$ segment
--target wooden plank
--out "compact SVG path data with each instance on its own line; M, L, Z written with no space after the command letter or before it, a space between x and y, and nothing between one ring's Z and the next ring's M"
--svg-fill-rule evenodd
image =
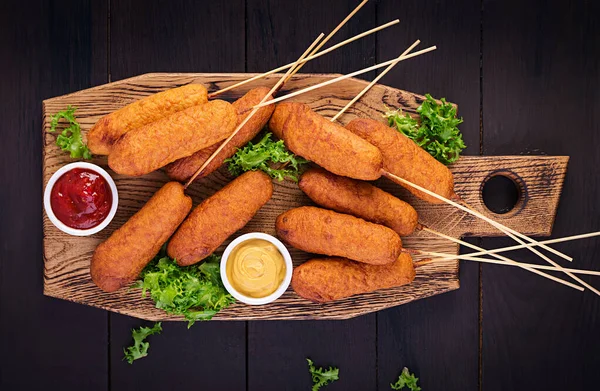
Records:
M199 1L192 2L183 0L153 1L111 1L111 71L112 81L147 72L165 71L244 72L245 55L244 50L244 0L220 1L207 2ZM164 324L163 334L153 338L150 357L130 365L122 361L123 347L131 343L130 329L142 325L138 319L114 314L111 318L111 387L112 391L138 389L183 389L188 388L242 390L246 388L246 351L245 347L246 329L244 321L225 325L213 322L199 322L187 331L184 324ZM147 198L148 193L143 190L125 194L125 204L140 207ZM153 89L143 85L143 91L136 91L137 97L149 94ZM155 179L164 182L166 178L163 173L157 173L150 182L156 185ZM114 96L110 99L123 100L132 99L130 94ZM126 207L124 217L133 211Z
M312 384L306 358L311 358L318 367L338 366L340 370L340 380L326 387L330 390L376 390L376 331L375 314L342 321L297 322L289 321L270 322L266 321L258 321L248 322L248 390L309 390Z
M44 221L45 237L45 294L91 305L150 320L175 319L152 307L151 301L141 298L139 291L123 289L110 294L100 291L89 279L89 260L96 246L141 207L167 179L161 171L138 178L114 175L120 197L120 207L113 221L106 230L90 237L71 237L56 229L46 217ZM496 217L514 229L530 234L543 234L550 231L567 164L567 157L517 157L464 157L452 166L458 194L474 206L481 207L480 191L483 180L499 170L509 170L524 183L523 201L516 212ZM214 319L231 320L262 319L343 319L405 303L458 288L458 269L456 263L439 263L422 268L415 282L411 285L367 294L323 305L311 303L298 297L291 289L277 302L264 306L246 306L239 303L219 313ZM139 96L182 83L186 80L219 86L220 80L233 80L248 77L243 74L216 75L208 74L150 74L44 101L46 114L70 104L78 106L82 128L86 130L106 111L111 111ZM448 205L431 205L418 200L400 187L385 180L381 180L377 183L386 190L410 202L420 212L420 221L430 227L457 237L468 235L481 236L498 234L487 225ZM258 231L274 234L274 220L277 215L290 208L310 204L308 198L291 182L276 183L273 198L240 233ZM375 113L372 118L378 118L384 109L383 102L405 105L413 110L422 98L414 94L379 85L364 96L362 113ZM328 89L326 96L313 94L305 97L307 103L320 113L334 111L342 107L350 96L366 82L352 79ZM231 179L223 167L218 173L202 180L189 189L195 203L213 194ZM405 247L455 253L458 249L452 242L418 233L405 238ZM54 145L52 136L46 134L44 169L44 182L70 159ZM312 80L319 80L334 77L330 75L301 75L287 86L292 88ZM293 249L292 255L297 265L306 260L310 255ZM106 166L106 157L95 158L94 162ZM344 120L350 120L354 116L348 115ZM49 125L46 115L46 130Z
M376 388L376 329L375 316L371 314L344 321L294 322L248 322L248 391L285 390L309 390L312 383L305 358L310 357L318 367L333 365L340 367L340 379L325 388L329 390L368 390ZM361 0L336 0L325 2L317 0L295 1L272 1L248 0L248 44L247 71L260 72L294 60L314 38L321 31L327 34L359 4ZM375 36L371 35L306 64L300 72L331 72L346 73L372 65L375 61ZM375 5L371 0L332 38L327 47L376 26ZM323 100L319 99L318 110L324 115L331 117L337 112L339 103L332 105L325 95ZM364 83L347 85L353 89L344 95L348 97L359 92ZM314 306L306 312L307 317L315 317L318 306ZM312 100L318 96L300 96L297 98ZM297 198L298 190L295 184L292 188ZM293 84L288 84L288 88L298 88ZM274 215L270 221L272 231Z
M484 1L483 96L484 153L489 154L568 154L572 156L553 233L555 237L600 230L597 202L600 191L600 156L598 149L600 138L600 96L597 89L600 84L599 3L586 1L554 2L533 1L525 3L511 0L502 2ZM499 267L485 265L482 272L483 290L483 390L533 389L546 390L580 389L596 389L600 379L600 374L596 369L600 363L597 348L600 344L600 336L597 331L600 326L600 300L590 291L582 293L561 287L524 271L509 271ZM586 240L564 244L556 247L574 257L574 267L598 270L599 240ZM517 260L540 262L535 256L526 250L514 254ZM484 240L485 247L494 247L512 243L508 240ZM583 278L597 287L599 279ZM559 371L566 376L554 376Z
M422 41L420 47L438 45L436 51L399 64L381 80L386 84L423 94L429 92L436 98L445 97L459 105L459 114L466 121L460 127L468 147L465 152L470 155L479 155L479 87L480 1L472 0L458 3L454 2L413 1L405 2L382 1L378 3L378 20L399 14L401 21L397 29L383 31L378 38L378 61L392 58L418 38ZM478 339L479 265L464 262L460 267L460 290L378 313L378 385L380 390L388 390L390 382L395 380L405 365L417 373L423 390L476 390L478 385ZM470 196L467 202L477 209L482 208L478 190L482 179L467 176L456 186L462 198L466 193ZM473 236L494 235L490 227L469 218L465 225L472 228ZM534 221L530 217L518 224L520 230ZM485 162L499 161L492 157ZM502 221L513 223L511 218Z
M320 0L307 0L292 2L283 2L275 0L247 0L248 23L247 36L247 72L264 72L295 60L321 32L328 35L362 0L330 0L325 4ZM375 35L370 35L307 63L302 68L301 73L321 73L326 72L349 73L375 64ZM376 23L375 12L375 2L371 1L365 5L336 34L323 48L327 48L337 43L399 17L395 12ZM372 72L363 77L368 79L373 76Z
M42 180L40 151L43 144L40 134L42 99L107 82L106 49L107 1L101 1L33 1L27 2L7 0L0 3L0 24L4 27L0 39L0 70L3 76L0 80L0 112L3 118L0 130L5 147L0 157L0 206L0 390L68 389L107 390L107 316L106 312L42 296L42 231L40 221L42 213Z
M117 80L149 72L244 72L245 55L244 34L244 0L238 0L206 2L177 0L163 0L150 3L140 0L111 3L111 80Z
M111 389L136 390L157 389L164 386L166 390L178 390L190 388L195 385L200 389L229 390L244 390L246 378L246 331L245 322L199 322L187 330L187 323L171 322L162 324L162 334L149 337L150 348L148 357L136 361L131 365L123 360L123 348L132 344L131 328L143 326L151 327L153 323L143 322L139 320L119 315L111 315Z

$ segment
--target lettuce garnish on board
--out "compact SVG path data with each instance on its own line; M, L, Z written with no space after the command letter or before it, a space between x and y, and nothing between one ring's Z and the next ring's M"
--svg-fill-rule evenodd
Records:
M442 97L440 105L430 94L425 94L426 98L417 109L421 121L416 120L407 114L403 113L401 109L393 110L386 107L387 112L383 115L388 121L389 125L406 135L440 162L447 165L457 161L462 151L466 147L460 131L457 126L463 122L463 118L457 118L457 109Z
M220 257L213 254L199 264L183 267L178 266L175 261L166 255L165 246L155 258L142 272L139 280L134 287L141 288L143 297L149 293L157 308L162 309L169 314L183 315L188 322L188 329L197 321L209 320L219 311L227 307L236 300L227 292L221 280L220 273Z
M303 165L309 162L291 152L284 146L283 140L275 141L271 139L272 133L266 133L258 143L254 144L250 142L244 147L238 150L232 157L225 160L232 175L239 175L247 171L252 171L260 170L266 173L272 178L280 181L287 179L297 182Z
M56 145L60 147L63 151L69 152L71 158L76 158L91 159L92 155L86 144L83 141L80 125L76 119L75 115L76 107L69 105L66 110L60 111L50 117L50 127L49 132L55 132L61 119L67 120L68 126L56 137Z

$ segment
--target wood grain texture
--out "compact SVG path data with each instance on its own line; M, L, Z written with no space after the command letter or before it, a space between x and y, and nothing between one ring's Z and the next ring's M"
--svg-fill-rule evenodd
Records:
M141 207L167 179L162 172L155 172L140 178L113 175L119 191L120 207L109 227L100 233L87 238L74 238L62 233L44 217L45 275L45 294L151 320L175 319L152 307L151 301L140 297L139 291L123 289L111 294L102 292L89 280L88 267L90 258L96 246ZM455 175L457 192L469 203L477 205L480 180L501 168L515 172L527 185L527 199L524 206L510 218L504 217L499 219L513 228L529 234L542 234L550 232L556 205L566 168L567 157L465 157L451 167ZM288 290L281 299L272 304L258 307L236 304L220 312L214 319L231 320L258 319L343 319L405 303L458 288L458 263L437 263L420 268L415 282L411 285L371 293L324 305L309 303ZM104 113L114 110L144 94L193 81L219 87L236 79L243 79L249 75L171 74L150 74L44 101L44 183L61 166L70 159L54 145L54 136L47 133L49 115L69 104L77 106L82 127L85 131ZM384 189L410 202L420 212L420 220L430 227L458 237L466 234L483 236L496 234L492 230L451 207L444 205L427 205L415 199L395 185L380 180ZM274 234L274 221L276 216L289 208L309 204L308 198L302 194L294 182L275 183L274 197L240 233L258 231ZM375 118L380 115L384 103L403 106L414 109L423 97L379 85L362 99L372 103L361 110ZM322 114L335 111L366 82L356 80L349 81L328 90L324 96L318 96L314 93L303 97L309 105ZM196 203L214 193L230 180L224 169L196 183L188 191ZM405 247L444 252L457 252L456 245L446 240L429 237L422 233L405 238ZM332 75L300 75L288 85L287 89L295 89L312 81L330 78ZM308 258L308 254L292 249L292 256L297 264ZM106 158L95 158L94 163L106 166ZM344 116L344 121L349 121L353 115ZM235 91L241 96L245 91ZM133 97L124 98L130 92Z
M455 2L428 0L396 1L378 1L378 20L383 20L391 15L399 15L401 21L397 28L382 31L377 40L377 61L386 60L418 38L422 41L420 47L438 45L436 51L399 64L382 79L382 83L420 93L430 92L434 97L445 97L459 106L458 114L465 119L460 126L467 147L465 154L480 155L480 132L479 125L480 103L480 67L479 60L480 38L480 0L468 0ZM416 373L424 390L469 391L478 389L479 371L478 365L479 343L479 279L480 265L463 261L460 266L460 290L377 313L377 337L378 386L380 390L389 390L389 383L397 378L402 368L406 366ZM456 187L462 198L467 194L471 199L466 202L482 211L478 187L481 182L481 177L467 179ZM477 221L477 232L481 229L490 230L489 226ZM460 222L469 228L475 221L468 217L463 217L469 221ZM468 241L479 244L480 239ZM512 218L504 221L512 224ZM497 161L493 158L485 161Z
M489 154L568 154L572 156L553 235L557 237L600 230L600 210L598 206L600 191L600 115L598 109L600 105L600 46L599 3L591 1L542 2L533 1L522 7L523 3L512 0L501 2L485 0L483 4L483 59L484 153ZM590 291L582 293L561 287L520 271L512 273L498 266L482 268L483 304L482 386L485 391L517 389L556 390L572 389L589 390L598 388L600 357L597 352L600 342L600 299ZM573 265L579 268L599 270L600 242L597 238L561 244L558 249L574 257ZM524 262L539 262L536 256L526 250L513 254ZM483 247L490 248L510 243L503 239L485 239ZM597 278L583 277L585 281L597 287L600 282ZM550 376L560 371L568 376Z
M41 221L42 205L42 159L40 154L43 144L40 134L42 99L106 83L106 36L107 4L103 1L31 1L27 2L9 0L0 2L0 69L4 76L0 81L0 134L5 147L0 157L0 330L0 390L106 390L108 386L107 312L43 296L43 250Z

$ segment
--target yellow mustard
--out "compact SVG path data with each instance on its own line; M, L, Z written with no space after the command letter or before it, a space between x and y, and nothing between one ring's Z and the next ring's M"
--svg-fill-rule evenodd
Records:
M238 244L232 251L228 257L226 269L228 280L235 290L246 296L254 298L262 298L274 293L283 281L286 273L286 267L284 259L277 247L268 241L261 239L251 239Z

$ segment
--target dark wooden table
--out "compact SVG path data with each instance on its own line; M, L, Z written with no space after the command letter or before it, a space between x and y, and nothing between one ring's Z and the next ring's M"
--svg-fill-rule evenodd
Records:
M140 320L42 296L41 100L147 72L259 72L294 60L321 30L327 33L358 4L359 0L99 1L49 1L3 0L0 5L0 127L4 148L0 156L0 390L127 390L136 389L309 390L311 383L304 357L310 357L318 364L340 366L341 379L326 390L387 390L404 365L419 375L424 390L591 390L600 385L600 299L590 292L580 293L518 269L461 264L461 290L347 321L295 322L205 322L186 330L186 324L165 324L162 336L152 338L150 356L131 365L122 361L123 347L131 342L130 328L142 325ZM466 154L551 154L572 156L554 230L555 237L600 229L599 209L600 183L600 7L596 1L485 1L372 0L338 33L336 42L398 17L402 24L309 63L303 72L349 72L395 56L417 38L440 48L434 53L401 64L382 80L387 85L457 101L465 121L462 128L468 147ZM556 246L576 258L575 267L599 269L600 240L588 240ZM503 239L472 239L486 248L512 243ZM519 260L537 261L529 252L520 252ZM584 278L600 287L600 279Z

